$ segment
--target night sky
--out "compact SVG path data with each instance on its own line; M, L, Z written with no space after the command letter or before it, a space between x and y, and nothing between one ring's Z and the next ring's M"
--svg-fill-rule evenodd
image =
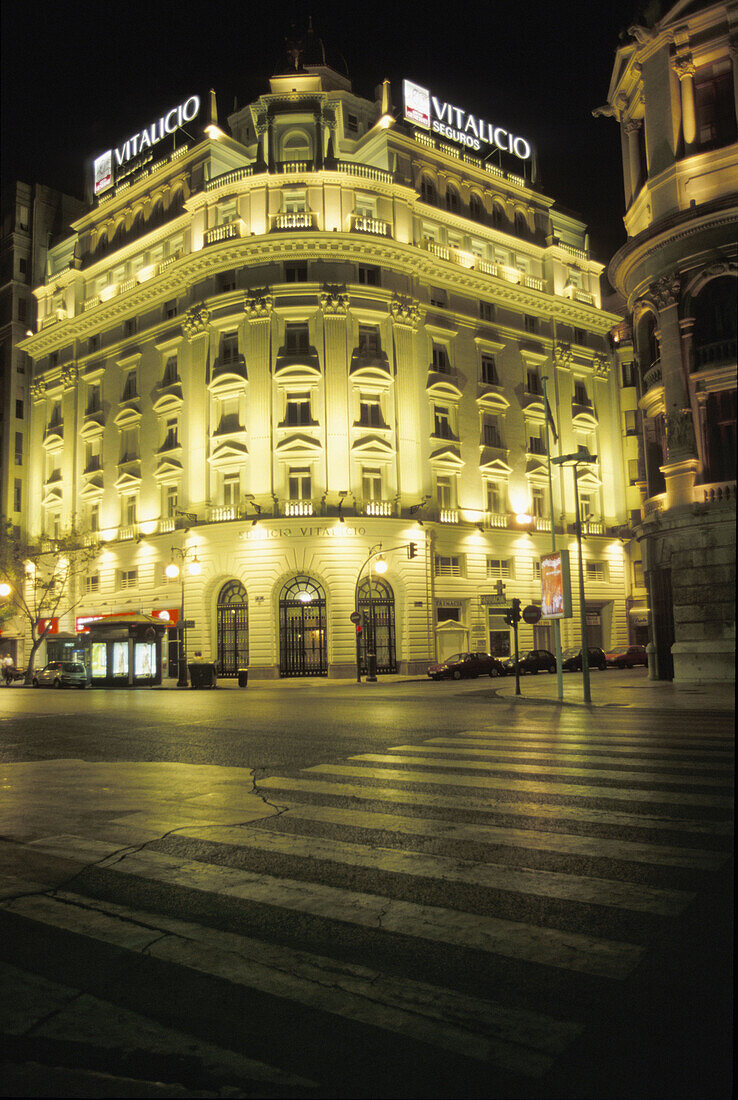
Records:
M558 5L517 2L370 2L253 3L248 0L204 0L199 4L133 0L118 4L77 0L72 5L24 0L2 0L2 187L16 179L45 183L83 197L85 160L137 131L192 94L216 88L221 122L232 109L235 96L241 106L268 90L268 76L285 68L284 38L292 21L303 27L312 13L315 31L324 41L328 61L341 71L344 61L357 93L373 100L375 85L389 78L398 108L403 76L414 80L453 103L531 140L538 149L541 189L590 224L594 256L605 262L624 240L622 180L618 128L612 119L592 119L591 110L605 102L619 33L633 22L638 0L563 0Z

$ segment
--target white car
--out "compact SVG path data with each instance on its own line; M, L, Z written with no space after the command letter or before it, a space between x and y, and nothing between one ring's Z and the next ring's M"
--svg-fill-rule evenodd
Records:
M52 661L47 664L44 669L34 674L32 682L34 687L49 686L56 688L75 686L82 689L86 688L88 681L87 672L84 664L80 662L58 661Z

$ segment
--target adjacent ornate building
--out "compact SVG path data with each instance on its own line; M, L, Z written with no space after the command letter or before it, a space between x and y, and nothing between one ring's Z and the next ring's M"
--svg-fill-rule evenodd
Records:
M587 616L592 643L608 646L629 641L626 610L633 583L627 567L628 477L622 445L624 422L608 332L619 318L600 309L600 265L590 256L586 227L535 188L528 141L487 123L441 104L454 126L411 121L392 107L386 82L373 102L362 97L318 54L294 52L289 70L272 77L268 93L230 115L227 134L196 96L95 161L97 197L51 254L39 297L39 331L21 345L34 363L29 534L46 539L73 526L99 549L74 620L60 625L71 641L85 618L138 610L168 620L168 672L175 675L182 620L189 621L187 648L212 658L225 676L248 663L253 678L305 674L351 676L356 661L355 601L374 625L380 671L419 671L434 657L465 648L509 653L511 632L502 615L510 596L540 602L538 558L551 547L551 521L576 558L572 470L557 470L549 499L543 376L563 454L585 447L599 457L578 482L585 525ZM552 630L522 625L521 644L553 647ZM367 558L381 544L389 570L369 582ZM165 146L181 115L196 141ZM563 644L578 642L577 621L564 623ZM474 130L508 162L492 164ZM172 559L184 569L185 584L164 572Z
M682 2L648 7L652 18L630 28L627 41L618 49L605 113L617 118L621 125L628 241L610 262L610 277L627 301L635 348L641 429L642 515L636 530L642 549L652 615L653 674L662 679L688 680L733 679L735 663L736 332L738 213L737 79L738 3Z

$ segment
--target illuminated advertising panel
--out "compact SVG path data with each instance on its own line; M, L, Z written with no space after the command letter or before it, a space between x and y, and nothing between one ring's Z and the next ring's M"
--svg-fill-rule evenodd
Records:
M533 151L531 143L523 137L516 135L506 128L492 123L432 94L430 90L411 81L403 80L404 118L412 124L431 131L457 144L462 145L474 152L479 152L484 148L497 148L510 153L522 160L531 159Z
M540 558L541 590L541 612L543 618L568 618L572 616L572 606L568 549L552 552Z

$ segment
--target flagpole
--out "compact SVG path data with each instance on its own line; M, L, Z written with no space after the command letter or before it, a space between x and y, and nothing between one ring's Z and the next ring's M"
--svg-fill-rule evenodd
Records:
M557 442L558 438L547 395L547 378L544 374L542 379L545 413L545 431L547 464L548 470L549 504L552 550L556 551L556 541L551 461L550 428L552 426ZM554 618L555 651L557 675L557 691L559 701L563 701L564 696L563 687L563 678L561 636L561 618ZM555 372L556 332L556 321L553 317L553 328L552 366Z

